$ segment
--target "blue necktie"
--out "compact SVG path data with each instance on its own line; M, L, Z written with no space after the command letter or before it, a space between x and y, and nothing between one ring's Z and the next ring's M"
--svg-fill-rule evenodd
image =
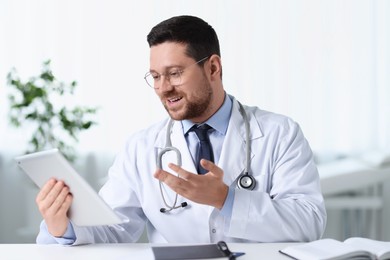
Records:
M196 163L198 174L205 174L207 171L200 164L200 160L202 159L206 159L210 161L214 162L213 153L211 145L208 134L207 132L211 129L213 128L206 124L204 124L199 126L198 125L194 125L190 130L190 131L194 131L198 137L200 144L198 152L197 151Z

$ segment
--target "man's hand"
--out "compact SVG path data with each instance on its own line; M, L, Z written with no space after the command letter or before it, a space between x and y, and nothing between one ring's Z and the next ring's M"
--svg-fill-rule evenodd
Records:
M39 210L45 221L49 232L54 236L59 237L63 236L66 231L68 224L69 220L67 216L68 211L72 202L72 196L68 188L63 181L58 181L54 179L51 179L44 185L38 194L36 198L36 202Z
M228 186L223 181L223 170L209 160L202 159L201 164L208 172L203 175L194 174L185 170L177 165L171 163L167 166L179 175L175 176L166 171L159 169L155 172L154 177L168 185L171 189L180 195L195 202L212 206L219 209L223 207L225 201L228 193Z

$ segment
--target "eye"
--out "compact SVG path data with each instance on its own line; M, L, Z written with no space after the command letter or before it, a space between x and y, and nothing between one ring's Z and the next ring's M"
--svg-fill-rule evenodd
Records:
M178 70L173 70L175 71L170 71L169 73L169 77L172 78L176 78L180 77L180 71Z
M151 73L150 76L154 79L152 80L156 80L155 81L160 79L161 75L157 73Z

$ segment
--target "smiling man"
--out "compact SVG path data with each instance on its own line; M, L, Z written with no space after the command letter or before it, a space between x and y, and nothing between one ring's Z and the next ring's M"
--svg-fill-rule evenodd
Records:
M297 123L287 117L244 105L225 92L222 81L222 65L218 38L213 28L200 18L189 16L177 16L161 22L152 29L147 38L150 48L150 68L145 77L146 82L158 95L169 117L131 136L109 170L108 180L99 192L102 197L125 222L119 225L92 227L81 227L71 223L67 216L67 212L72 202L72 196L63 182L53 180L48 182L39 193L36 200L43 219L37 243L81 244L85 243L136 242L146 226L149 241L155 243L214 243L221 240L228 242L265 242L310 241L320 238L325 228L326 214L317 171L309 145Z

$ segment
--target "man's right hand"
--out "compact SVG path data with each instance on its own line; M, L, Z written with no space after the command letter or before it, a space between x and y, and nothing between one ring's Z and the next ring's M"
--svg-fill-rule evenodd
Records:
M56 237L60 237L64 235L67 229L69 221L67 214L68 211L72 202L73 197L69 191L69 187L62 181L58 181L54 179L50 179L42 188L36 197L36 201L38 208L46 223L48 230L50 234Z

